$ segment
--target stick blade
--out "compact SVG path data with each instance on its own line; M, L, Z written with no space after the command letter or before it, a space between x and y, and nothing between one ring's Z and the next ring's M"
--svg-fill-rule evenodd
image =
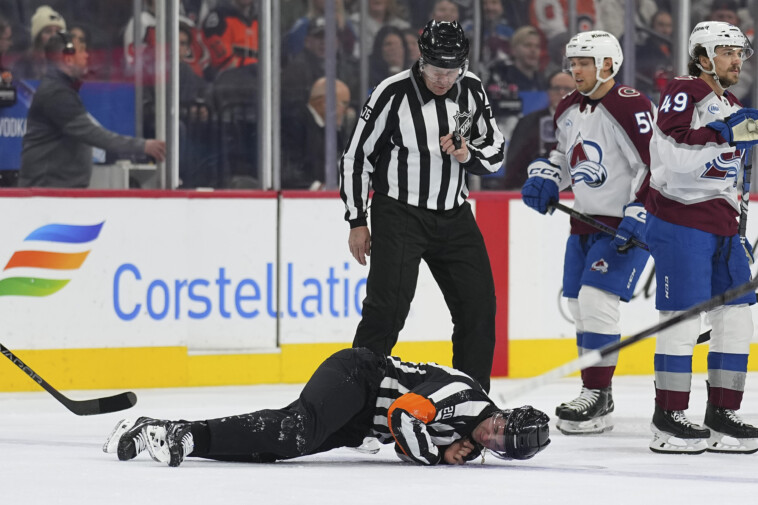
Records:
M135 405L137 401L136 395L132 392L125 392L108 397L79 401L70 400L64 404L69 410L77 415L85 416L90 415L96 415L116 412L128 409Z

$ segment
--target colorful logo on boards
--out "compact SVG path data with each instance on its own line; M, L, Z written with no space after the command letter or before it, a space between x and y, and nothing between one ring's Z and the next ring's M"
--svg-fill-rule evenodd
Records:
M23 242L41 242L40 247L33 249L16 251L5 266L3 272L18 268L42 270L47 274L43 276L17 276L0 279L0 296L32 296L39 297L52 295L66 286L71 279L55 278L54 272L78 270L92 249L64 253L60 249L76 248L76 244L87 244L97 239L104 223L92 225L49 224L36 229L25 238Z

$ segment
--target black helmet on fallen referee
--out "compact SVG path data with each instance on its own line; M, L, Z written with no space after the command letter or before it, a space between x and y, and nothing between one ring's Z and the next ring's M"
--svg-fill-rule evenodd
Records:
M550 444L549 431L549 417L543 412L528 405L512 409L498 410L494 405L483 410L476 423L482 423L489 434L484 441L478 441L487 449L500 459L509 460L524 460L532 458Z
M426 25L418 41L422 62L426 64L441 68L449 69L466 67L468 62L469 42L457 21L450 22L431 20Z

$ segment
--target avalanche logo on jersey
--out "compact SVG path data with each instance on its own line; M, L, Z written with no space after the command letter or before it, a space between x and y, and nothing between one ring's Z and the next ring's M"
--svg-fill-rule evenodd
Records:
M712 179L725 180L734 176L736 186L737 177L741 162L743 152L737 148L734 152L721 154L719 157L705 164L705 169L700 177L706 179Z
M591 271L601 272L599 273L606 274L608 271L608 264L605 260L601 258L593 263L590 268Z
M471 128L472 122L472 115L470 111L460 111L453 116L456 122L456 130L465 138L469 141L469 132Z
M607 171L602 164L603 153L601 147L597 143L585 140L579 135L569 153L569 167L572 179L572 186L583 182L588 186L592 188L598 188L604 184L608 176Z

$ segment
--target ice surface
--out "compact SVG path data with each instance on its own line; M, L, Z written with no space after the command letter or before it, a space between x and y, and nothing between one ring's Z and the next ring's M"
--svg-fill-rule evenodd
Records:
M756 503L758 492L758 455L658 455L648 449L654 392L652 376L614 378L615 430L600 436L566 437L552 429L552 446L527 462L506 462L487 456L484 466L477 461L461 467L442 466L430 468L399 462L389 444L378 455L366 455L347 449L271 464L224 463L190 458L178 468L168 468L153 462L145 452L130 462L119 462L115 455L102 453L102 442L119 419L143 415L164 418L203 419L283 406L295 398L301 386L282 385L210 388L137 390L138 404L127 412L87 417L76 417L46 393L0 393L0 504L205 504L276 504L405 504L553 504L602 505ZM530 403L552 415L557 404L577 396L580 381L570 377L513 400L512 406ZM758 374L750 373L741 417L752 424L758 424ZM689 417L701 423L705 408L705 376L694 376ZM493 399L516 388L516 380L494 380ZM64 394L75 399L91 398L119 391L69 391Z

